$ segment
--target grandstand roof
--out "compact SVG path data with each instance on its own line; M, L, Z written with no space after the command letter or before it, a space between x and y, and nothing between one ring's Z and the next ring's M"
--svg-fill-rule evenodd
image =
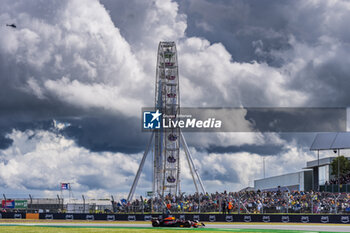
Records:
M238 192L254 191L255 190L254 187L247 187L242 189Z
M317 134L310 148L310 150L327 150L346 149L350 149L350 132L341 132L335 133L331 132L333 133L321 133Z
M331 164L331 162L337 157L325 157L327 158L322 158L318 160L307 161L306 166L306 167L302 169L312 169L314 167L323 166Z

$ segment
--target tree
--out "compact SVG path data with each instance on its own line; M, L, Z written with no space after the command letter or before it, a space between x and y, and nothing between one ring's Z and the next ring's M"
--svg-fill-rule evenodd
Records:
M332 161L330 165L331 165L332 172L331 174L338 178L338 158L339 160L339 172L340 176L348 174L350 171L350 162L347 158L342 155L338 157L337 157Z

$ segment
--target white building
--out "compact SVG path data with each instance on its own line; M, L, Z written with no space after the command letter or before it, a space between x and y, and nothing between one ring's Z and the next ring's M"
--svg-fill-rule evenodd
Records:
M296 190L299 191L307 191L311 190L312 186L312 170L307 170L303 171L292 173L276 176L266 178L257 180L254 180L254 189L257 190L272 190L270 191L277 190L279 186L282 189L287 189L290 191Z

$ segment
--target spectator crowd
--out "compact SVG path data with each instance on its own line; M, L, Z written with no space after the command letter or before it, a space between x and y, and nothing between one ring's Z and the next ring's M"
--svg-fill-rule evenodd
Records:
M212 213L216 212L225 213L315 213L350 213L350 194L344 193L312 192L296 191L259 191L231 192L224 191L220 193L218 192L214 193L183 195L178 196L170 195L165 196L163 201L159 198L144 199L141 197L130 203L124 200L118 203L116 212L153 212L158 212L179 213L193 212Z
M339 179L339 180L336 178L332 179L328 182L325 183L325 185L329 185L341 183L339 184L350 184L350 173L349 173L345 175L341 175Z

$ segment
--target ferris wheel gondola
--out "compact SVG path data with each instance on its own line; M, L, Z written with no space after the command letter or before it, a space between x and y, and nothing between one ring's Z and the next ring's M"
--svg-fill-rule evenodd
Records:
M177 140L177 136L175 134L171 134L168 136L168 140L171 141L176 141Z
M169 98L175 98L176 96L176 94L174 93L168 93L167 96Z
M177 179L173 176L168 176L167 178L167 182L172 183L174 183L176 180Z
M174 156L169 156L167 159L168 162L171 163L175 163L176 162L176 158L175 160Z

